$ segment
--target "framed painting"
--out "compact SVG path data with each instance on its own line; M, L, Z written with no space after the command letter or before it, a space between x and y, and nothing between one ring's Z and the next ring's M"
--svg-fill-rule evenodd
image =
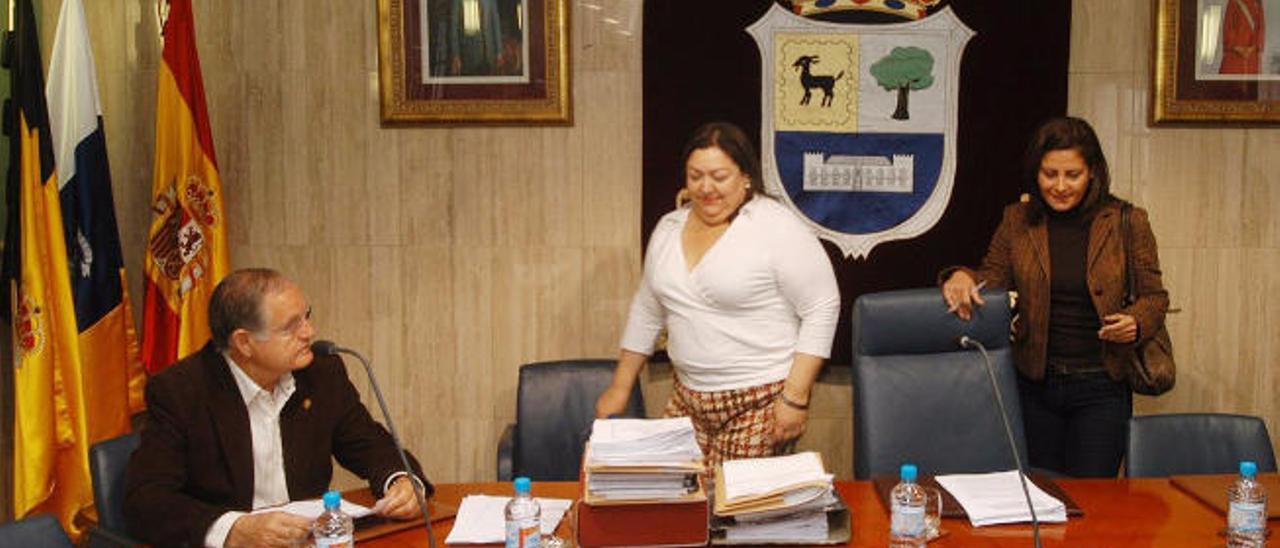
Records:
M1207 123L1280 124L1280 0L1157 0L1152 121L1156 124Z
M567 0L378 0L379 82L382 122L388 123L460 125L465 124L517 125L521 124L566 125L572 122L568 32L569 17Z

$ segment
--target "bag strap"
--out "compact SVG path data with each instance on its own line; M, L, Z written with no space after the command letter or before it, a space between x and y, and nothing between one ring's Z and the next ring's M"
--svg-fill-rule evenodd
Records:
M1131 250L1132 231L1130 227L1130 213L1133 206L1127 201L1122 203L1120 214L1120 227L1125 265L1124 269L1125 287L1124 305L1128 306L1137 301L1136 281L1133 273L1134 267Z

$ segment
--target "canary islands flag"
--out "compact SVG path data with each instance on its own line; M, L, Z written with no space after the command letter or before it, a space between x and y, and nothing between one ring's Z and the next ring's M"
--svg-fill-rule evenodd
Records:
M87 437L90 444L130 431L130 415L141 410L145 376L141 367L116 218L94 61L81 0L64 0L54 41L46 92L58 180L72 294L74 299L85 394Z

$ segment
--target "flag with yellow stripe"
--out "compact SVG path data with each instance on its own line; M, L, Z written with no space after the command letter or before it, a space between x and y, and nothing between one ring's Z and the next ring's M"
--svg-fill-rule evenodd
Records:
M13 49L5 56L11 64L11 98L5 110L5 126L10 138L11 154L6 188L9 210L5 249L4 274L8 282L7 305L13 333L14 425L13 503L16 517L38 512L52 512L74 536L74 515L93 500L88 468L83 383L76 316L72 297L63 222L44 92L42 64L31 0L16 0L13 31L6 44Z
M130 431L130 416L142 409L145 375L141 367L116 218L105 136L94 62L82 0L63 0L49 67L46 93L59 190L81 354L88 443L95 443Z
M229 267L223 200L205 102L190 0L171 0L164 28L164 45L157 92L156 145L152 194L152 216L145 265L142 362L152 374L201 348L210 337L206 308L214 286L226 275Z

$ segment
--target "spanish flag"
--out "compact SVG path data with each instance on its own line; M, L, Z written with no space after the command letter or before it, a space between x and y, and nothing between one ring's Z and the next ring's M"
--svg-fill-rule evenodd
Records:
M222 193L205 103L190 0L171 0L164 28L163 62L160 66L157 99L152 214L145 264L144 313L142 360L148 372L155 373L200 348L210 337L207 315L208 300L216 284L227 274L229 266Z
M77 322L73 300L48 114L43 87L42 63L31 0L17 0L14 6L14 29L6 42L12 49L5 57L11 64L11 98L5 109L5 127L10 137L10 163L7 182L9 213L6 235L4 273L10 290L6 294L13 334L14 416L14 512L17 517L43 511L55 514L74 536L73 516L93 499L87 461L87 447Z
M60 197L71 284L79 335L88 441L92 444L130 431L130 416L142 409L145 378L140 361L116 218L94 61L81 0L63 0L54 42L46 91Z

